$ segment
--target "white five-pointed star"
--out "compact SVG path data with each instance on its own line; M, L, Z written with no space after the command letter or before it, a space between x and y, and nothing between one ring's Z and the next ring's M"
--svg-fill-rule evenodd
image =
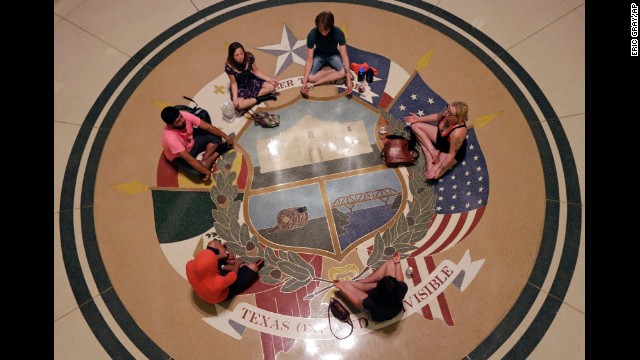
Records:
M417 100L417 95L416 94L412 94L411 96L412 100Z
M428 101L426 101L430 104L434 104L434 102L433 98L428 98Z
M400 105L400 110L403 111L407 108L403 105Z
M421 110L420 109L417 113L418 116L423 116L424 114L425 113Z
M306 59L306 38L302 40L297 40L297 39L285 24L283 27L281 40L280 44L269 45L257 48L257 49L278 57L276 63L276 67L275 74L276 76L287 68L293 63L296 63L301 65L305 65Z

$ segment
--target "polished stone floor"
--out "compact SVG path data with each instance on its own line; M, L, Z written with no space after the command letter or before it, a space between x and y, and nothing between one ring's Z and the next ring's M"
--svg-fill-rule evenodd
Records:
M585 359L584 168L585 164L585 4L578 1L495 1L489 4L455 0L428 2L402 1L315 2L285 1L141 0L137 1L55 0L54 6L54 359L214 359L230 357L273 359L374 359L387 357L441 359ZM381 125L398 134L409 135L402 118L409 113L429 114L458 99L469 104L467 157L438 182L425 182L423 155L414 166L388 168L380 161ZM204 183L170 167L162 158L160 109L169 104L192 105L185 95L210 112L215 126L236 138L236 147L217 162L212 180ZM333 337L350 332L343 323L327 321L327 303L336 291L331 280L363 278L396 251L402 253L402 268L413 267L402 315L378 324L352 306L353 333L343 341ZM359 92L347 97L343 82L313 87L308 100L299 96L307 36L316 13L330 9L347 38L350 61L375 67L379 73ZM266 259L258 281L235 299L212 306L195 296L186 279L185 266L214 237L223 241L244 260ZM227 45L238 40L253 53L262 72L278 80L278 101L268 101L253 109L281 115L279 127L262 129L241 113L225 120L220 108L228 98L229 79L223 71Z

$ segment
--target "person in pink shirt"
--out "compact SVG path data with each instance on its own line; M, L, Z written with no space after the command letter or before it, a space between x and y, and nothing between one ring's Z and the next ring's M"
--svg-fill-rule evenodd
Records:
M213 165L218 158L234 146L234 139L219 129L186 111L180 111L172 106L166 106L161 113L161 118L166 124L161 136L161 141L164 156L174 166L192 174L197 173L205 182L210 179ZM194 135L194 127L205 130ZM197 161L196 157L204 151L203 159Z

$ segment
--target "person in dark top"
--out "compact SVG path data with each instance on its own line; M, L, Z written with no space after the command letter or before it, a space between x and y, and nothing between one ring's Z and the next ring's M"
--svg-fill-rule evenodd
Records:
M400 255L396 252L391 259L387 260L381 267L377 269L365 279L354 281L346 281L334 280L333 283L339 289L342 296L351 304L356 307L365 311L373 321L380 322L391 319L404 310L402 304L404 297L408 291L408 287L404 280L403 272L400 263Z
M426 157L426 178L431 180L440 178L450 169L459 162L463 161L466 155L467 145L466 137L467 133L466 123L468 116L468 105L460 101L456 101L445 107L441 112L431 114L424 116L417 116L414 112L404 118L411 128L421 146ZM435 126L429 123L438 122Z
M225 65L225 72L229 77L230 81L231 99L235 108L239 110L247 108L268 100L277 100L277 98L273 93L276 89L278 81L263 74L259 69L255 62L255 58L251 52L245 52L243 45L238 42L232 42L228 48L228 56Z
M307 41L307 55L301 93L304 97L308 96L311 86L307 82L312 82L314 86L346 77L347 94L351 94L353 88L349 68L349 60L346 45L346 38L344 32L339 28L334 26L334 17L332 13L328 11L322 11L315 17L315 27L308 32ZM327 64L331 67L324 68Z

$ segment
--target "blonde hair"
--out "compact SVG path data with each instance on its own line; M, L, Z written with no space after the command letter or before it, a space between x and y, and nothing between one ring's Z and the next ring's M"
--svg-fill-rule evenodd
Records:
M456 116L460 117L466 123L469 115L469 105L461 101L455 101L450 104L455 108L456 108Z

